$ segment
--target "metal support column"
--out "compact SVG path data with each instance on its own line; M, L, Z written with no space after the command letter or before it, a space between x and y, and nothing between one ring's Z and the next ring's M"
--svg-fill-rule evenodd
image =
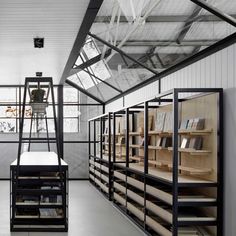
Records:
M173 219L173 223L172 221L173 229L173 236L178 236L178 90L176 89L174 89L173 94L173 134L172 138L173 146L173 153L172 157L173 167L173 182L172 189L173 195L172 193L173 199L172 209Z

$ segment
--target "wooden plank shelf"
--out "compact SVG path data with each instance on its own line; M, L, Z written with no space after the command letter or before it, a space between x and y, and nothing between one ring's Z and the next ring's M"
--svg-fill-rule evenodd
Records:
M141 132L129 132L129 136L142 136L145 135Z
M99 180L95 177L94 180L95 183L99 185L102 190L107 193L109 193L109 190L107 186L106 186Z
M167 171L165 170L152 167L149 167L149 174L147 175L151 175L157 178L158 179L166 181L168 183L172 183L173 178L172 177L172 173L171 171ZM215 182L211 181L205 180L195 176L190 176L182 174L179 174L178 178L178 182L184 184L182 183L188 184L192 183L197 184L207 183L210 184ZM143 173L144 169L143 166L140 165L136 163L129 163L129 168L132 169L133 169L141 173ZM118 164L118 166L125 167L125 164L121 163Z
M211 129L198 130L190 129L187 129L183 130L178 130L178 133L179 135L202 136L211 134L213 130ZM170 136L174 133L171 130L167 131L159 131L151 130L153 131L148 131L149 136L150 135L166 136Z
M194 155L207 155L211 153L211 151L209 150L198 150L190 148L178 148L178 152L189 153L187 154ZM169 152L170 151L173 151L173 147L168 147Z
M149 144L148 149L153 150L168 150L168 148L166 147L156 146L150 145ZM137 144L131 144L130 146L129 144L129 148L135 148L144 149L144 146Z
M171 232L159 223L150 217L148 216L146 216L146 224L155 231L159 234L163 236L172 236L172 232Z
M123 181L126 181L126 175L123 174L117 171L114 171L114 176L119 179Z
M169 167L170 163L170 162L163 160L158 161L156 160L148 160L148 163L151 164L161 167Z
M145 161L144 160L144 157L140 156L129 156L129 159L134 160L141 162Z
M198 135L202 136L211 134L213 130L211 129L198 130L190 129L189 130L187 129L185 130L179 130L178 133L182 135L187 135L200 136Z

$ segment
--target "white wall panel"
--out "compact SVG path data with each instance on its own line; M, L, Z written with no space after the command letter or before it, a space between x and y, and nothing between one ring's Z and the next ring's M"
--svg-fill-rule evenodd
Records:
M224 154L225 184L225 231L224 235L228 236L232 236L236 235L235 218L236 220L236 206L235 202L236 196L236 170L235 172L236 164L236 107L236 44L233 45L218 52L170 75L169 75L162 80L162 92L173 88L184 87L220 87L224 88L224 136L225 150ZM158 92L158 83L155 82L129 95L125 96L125 105L131 105L144 100L155 96ZM122 104L115 103L107 105L107 110L112 107L113 110L122 108Z

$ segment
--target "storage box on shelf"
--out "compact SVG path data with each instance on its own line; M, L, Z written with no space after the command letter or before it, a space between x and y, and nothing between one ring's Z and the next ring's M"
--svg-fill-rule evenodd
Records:
M222 163L223 159L222 128L222 89L175 89L133 108L124 109L128 118L135 110L134 122L135 126L130 130L126 130L128 138L127 153L128 160L124 163L114 163L114 203L118 206L142 228L152 235L222 235ZM195 93L190 97L186 97L185 93Z
M59 171L57 154L53 152L26 152L21 155L19 175L18 180L16 180L17 164L16 160L10 165L11 177L11 191L10 195L11 203L11 207L10 216L11 220L10 225L11 231L24 231L28 230L33 231L68 231L68 186L67 182L68 176L68 165L61 159L61 166L62 176L60 176ZM15 182L18 181L18 188L15 190ZM62 185L63 187L63 195L61 189Z

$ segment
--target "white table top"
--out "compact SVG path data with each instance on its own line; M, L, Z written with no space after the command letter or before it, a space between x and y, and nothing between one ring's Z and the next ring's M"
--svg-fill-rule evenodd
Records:
M20 165L29 166L57 166L58 164L58 157L56 153L54 152L25 152L21 154L20 161ZM63 160L61 158L61 165L63 166L67 166L67 163ZM11 163L11 166L16 166L17 164L17 158L15 161Z

